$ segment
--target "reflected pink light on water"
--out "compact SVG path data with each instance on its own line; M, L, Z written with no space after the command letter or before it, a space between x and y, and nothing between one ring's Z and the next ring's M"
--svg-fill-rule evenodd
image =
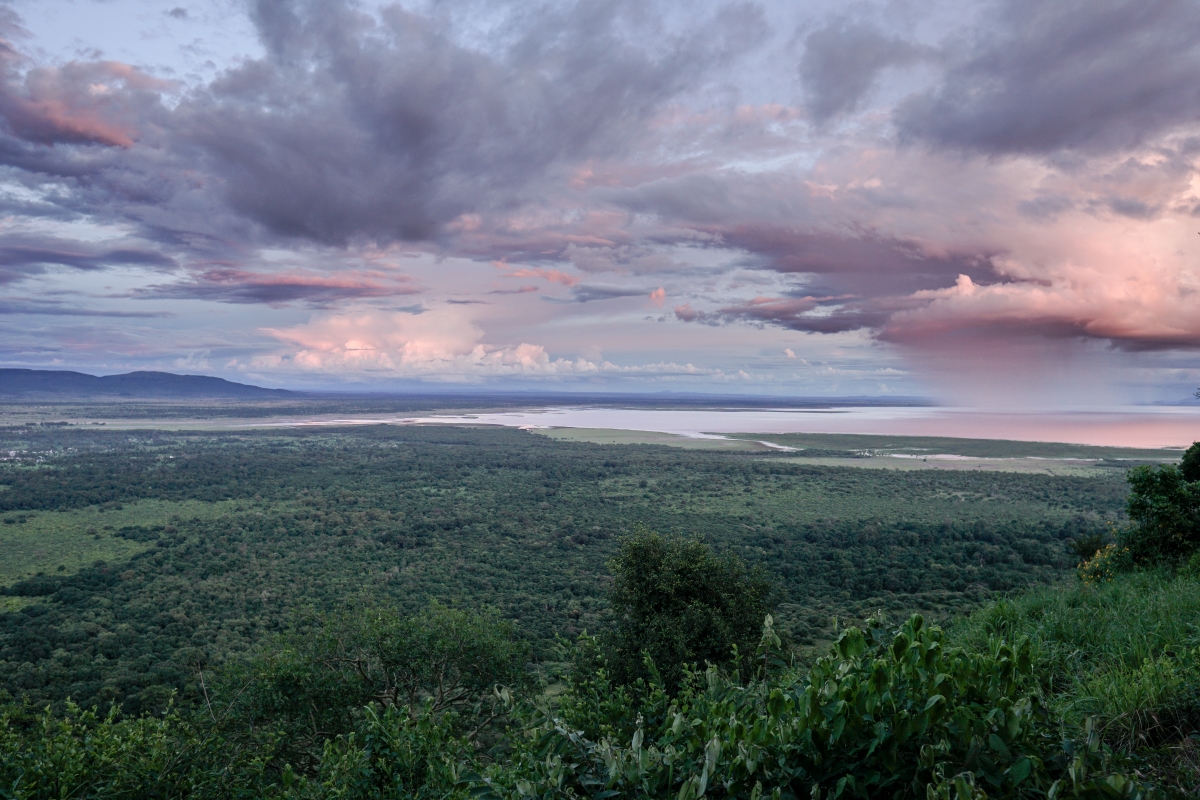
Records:
M1193 413L1187 417L1167 415L1139 415L1084 412L1073 414L1027 414L968 412L947 412L926 418L835 422L827 427L814 428L812 432L831 432L1017 440L1144 448L1185 447L1200 437L1200 414Z
M420 422L495 424L508 426L594 428L661 432L692 436L707 433L833 433L945 437L1054 442L1138 448L1183 448L1200 439L1200 407L1136 407L1097 411L1059 412L996 412L962 409L898 407L866 408L759 410L670 410L587 408L556 408L487 414L432 416L407 421Z

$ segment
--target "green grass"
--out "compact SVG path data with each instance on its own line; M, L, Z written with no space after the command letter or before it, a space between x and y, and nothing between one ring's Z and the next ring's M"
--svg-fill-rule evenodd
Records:
M1100 669L1140 667L1144 662L1200 645L1200 579L1171 576L1156 572L1139 572L1126 575L1093 589L1072 578L1060 585L1029 589L1014 597L1002 599L966 618L954 631L956 639L975 648L985 648L989 636L1029 635L1038 649L1039 657L1047 667L1048 688L1058 692L1066 680L1069 686L1089 679Z
M106 508L97 506L67 511L10 512L0 515L0 550L4 555L0 560L0 585L6 585L42 573L49 575L71 575L99 561L120 563L153 546L153 542L138 542L118 536L119 529L128 526L165 525L173 519L211 518L227 511L235 504L231 501L216 503L189 501L178 502L145 499ZM13 610L23 604L16 598L6 598L1 610Z
M1200 731L1200 579L1157 572L1139 572L1120 576L1111 582L1094 588L1072 579L1059 586L1033 588L994 603L961 620L950 632L955 642L971 649L985 650L992 636L1012 641L1024 636L1031 638L1043 693L1069 723L1081 729L1093 718L1109 744L1127 752L1138 751L1158 780L1186 794L1200 789L1200 760L1197 756L1196 737Z

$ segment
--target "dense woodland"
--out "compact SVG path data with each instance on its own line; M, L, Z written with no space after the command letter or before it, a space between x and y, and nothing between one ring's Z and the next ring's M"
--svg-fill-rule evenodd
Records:
M386 603L413 613L433 598L462 609L494 608L530 642L537 661L556 663L555 641L605 628L615 539L636 527L695 536L764 569L779 586L778 628L800 647L830 641L835 619L858 619L881 609L898 618L917 610L936 620L1018 586L1055 579L1076 565L1067 540L1102 534L1122 512L1126 488L1119 470L1109 478L1070 478L1007 473L911 472L799 466L757 455L563 442L509 429L388 426L234 434L132 433L40 427L8 428L0 446L17 454L0 468L0 536L14 537L42 522L69 519L100 560L77 571L59 571L50 551L4 588L14 606L0 617L0 689L9 697L59 705L69 697L86 707L119 702L127 712L162 711L174 691L184 701L197 697L196 665L216 665L303 617L354 603ZM108 561L105 548L134 543L139 552L122 561Z
M411 798L770 798L1137 800L1195 796L1200 789L1200 444L1177 466L1141 467L1071 478L1016 473L900 471L796 464L772 455L560 442L520 431L440 427L385 427L226 434L128 433L39 425L1 430L0 539L5 545L0 645L0 798L246 798L380 800Z

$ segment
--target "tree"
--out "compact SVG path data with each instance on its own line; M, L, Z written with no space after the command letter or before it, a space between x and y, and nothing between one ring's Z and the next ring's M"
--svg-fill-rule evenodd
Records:
M651 677L643 657L648 655L667 688L677 687L685 665L710 663L718 666L732 662L735 646L739 653L752 655L762 632L764 620L774 604L774 586L760 566L750 570L736 555L717 556L700 538L663 536L643 528L622 540L620 553L609 565L615 579L609 599L616 617L615 627L607 638L609 660L617 679L626 682Z
M305 771L314 767L326 740L351 732L366 706L375 704L407 714L413 719L451 717L456 730L472 740L504 711L494 689L525 682L528 646L515 638L513 625L494 612L476 613L453 609L434 603L421 613L405 617L388 608L365 607L323 618L313 630L296 633L270 644L247 663L236 665L219 675L213 697L205 697L210 716L238 730L273 725L284 739L283 758Z
M1183 475L1184 479L1191 482L1200 481L1200 442L1195 442L1185 453L1181 461L1180 468Z
M1135 561L1146 563L1164 560L1176 561L1186 557L1200 548L1200 443L1194 443L1186 452L1180 464L1154 467L1142 466L1130 470L1128 476L1131 492L1128 501L1128 513L1133 525L1122 535L1122 544L1128 548Z

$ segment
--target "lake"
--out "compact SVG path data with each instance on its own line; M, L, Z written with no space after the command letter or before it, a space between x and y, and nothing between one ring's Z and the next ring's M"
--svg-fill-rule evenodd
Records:
M560 427L648 431L696 437L724 433L837 433L952 437L1076 443L1101 446L1152 448L1183 448L1200 439L1200 407L1166 406L1159 407L1135 406L1099 410L1018 412L936 407L846 407L827 409L680 410L577 407L567 406L507 412L412 417L385 419L337 420L343 423L397 422L490 424L531 428Z

